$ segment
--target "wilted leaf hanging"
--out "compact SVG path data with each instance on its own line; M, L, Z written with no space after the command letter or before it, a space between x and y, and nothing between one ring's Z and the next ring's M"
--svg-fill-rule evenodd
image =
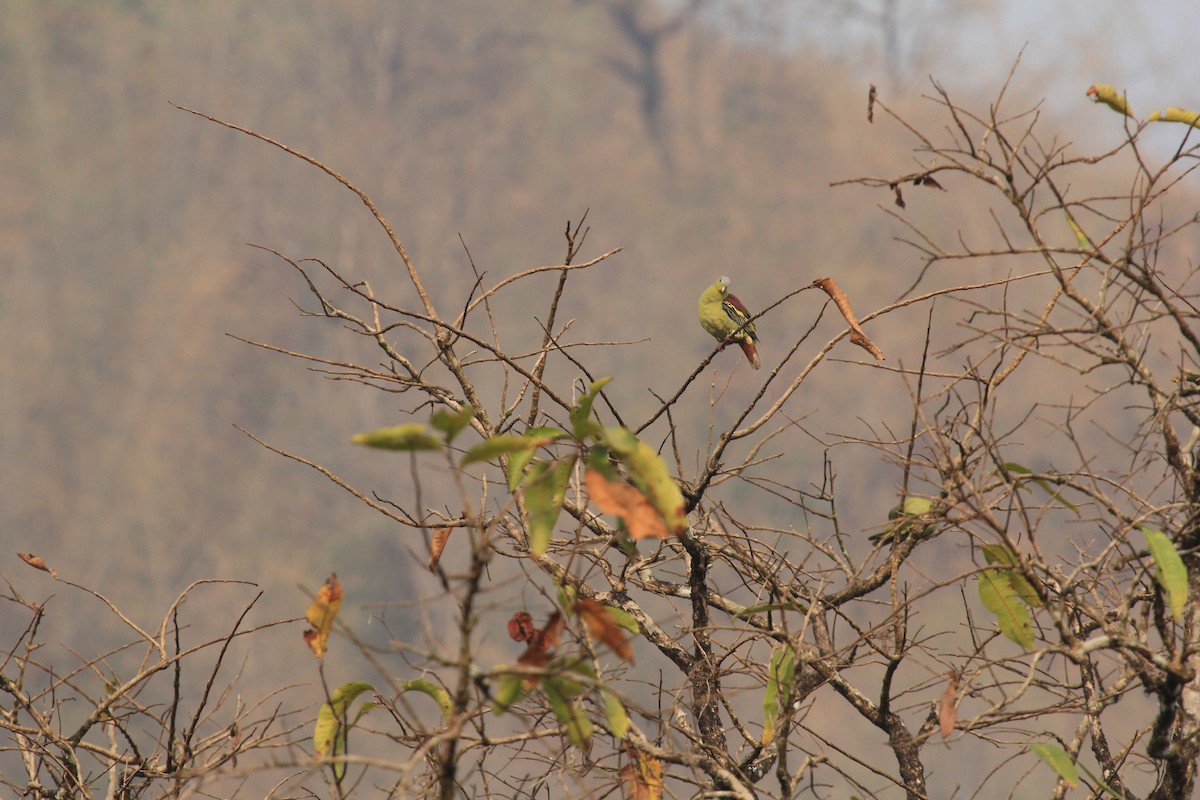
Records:
M431 572L436 572L442 554L453 528L445 527L436 529L432 535L430 547L430 554L428 562L428 567Z
M589 635L604 644L623 660L632 663L634 659L632 647L623 630L614 620L607 606L589 598L582 598L576 601L575 610L587 628Z
M832 299L851 329L850 341L866 350L877 360L885 360L884 354L864 332L853 311L848 297L832 277L822 277L811 283L812 287L822 289ZM895 189L899 203L900 199L900 191L898 185Z
M630 537L635 540L646 538L666 539L669 535L665 520L646 496L636 488L620 480L609 480L599 470L589 467L585 473L585 482L590 499L605 513L617 516L623 521Z
M322 657L326 650L328 639L343 598L343 588L334 572L326 581L307 610L306 619L313 627L304 632L304 638L317 657Z
M958 671L951 671L948 675L947 686L940 699L938 712L940 733L944 739L949 738L956 727L958 706L957 701L957 694L960 677Z

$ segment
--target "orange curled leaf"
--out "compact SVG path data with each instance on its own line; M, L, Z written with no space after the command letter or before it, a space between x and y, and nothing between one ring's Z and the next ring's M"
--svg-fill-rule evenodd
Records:
M526 612L522 611L515 613L510 619L507 626L509 637L516 641L522 641L526 642L531 641L537 632L533 625L533 621L531 615Z
M432 536L430 547L430 554L428 563L428 567L431 572L436 572L443 552L452 530L450 527L436 529Z
M575 610L585 625L591 637L603 643L623 660L633 663L633 650L623 630L614 620L607 606L589 598L580 598L575 605Z
M852 343L864 348L877 360L884 360L885 357L882 352L870 339L862 329L851 308L848 297L832 278L824 277L813 282L810 286L824 290L834 302L850 327L852 331L850 339Z
M609 480L598 469L588 468L585 474L585 481L590 499L605 513L620 517L633 540L648 538L667 539L669 534L665 520L649 499L635 487L620 480Z
M664 788L662 764L656 757L631 748L627 750L632 760L621 769L619 774L624 786L624 797L628 800L661 800Z
M327 642L344 595L344 591L335 573L331 573L307 610L306 619L313 627L304 632L304 639L318 658L322 657L327 648Z
M956 727L958 706L957 701L957 693L960 677L958 672L952 670L948 675L947 686L939 702L939 726L941 734L944 739L949 738Z
M19 552L16 554L28 565L37 569L50 573L52 576L57 577L55 570L49 568L41 557L29 553Z
M524 666L535 667L545 666L553 657L552 651L559 643L565 622L561 612L555 611L547 622L544 628L538 631L533 631L525 651L518 659L518 663ZM536 683L536 679L527 680L527 686ZM510 636L512 629L512 623L510 619Z

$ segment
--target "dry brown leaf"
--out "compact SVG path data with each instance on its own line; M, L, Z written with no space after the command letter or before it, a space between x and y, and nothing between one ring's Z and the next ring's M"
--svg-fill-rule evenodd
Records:
M591 636L604 644L623 660L633 663L633 649L624 631L614 620L606 606L592 599L583 598L576 601L575 610L586 626Z
M534 627L531 615L526 612L523 611L514 613L507 625L509 637L516 641L528 642L534 637L537 632Z
M939 725L941 734L944 739L948 738L954 731L957 720L957 694L959 683L959 674L955 671L951 671L948 675L947 687L939 702Z
M344 595L344 591L335 573L331 573L306 611L306 619L313 627L304 632L304 638L317 657L322 657L327 648L327 642Z
M622 768L619 773L623 784L625 800L661 800L663 793L662 765L659 760L638 750L630 749L626 751L633 760Z
M55 570L49 568L41 557L29 553L19 552L16 554L27 564L37 569L50 573L52 576L57 577Z
M533 631L528 641L528 646L524 652L518 659L519 664L532 667L543 667L553 658L552 650L558 646L565 623L562 613L556 610L541 631ZM512 635L513 620L510 620L510 635ZM514 616L514 620L524 611Z
M866 334L862 329L851 307L848 297L832 278L826 277L815 280L810 286L820 288L828 294L840 311L851 329L850 342L864 348L877 360L885 360L884 354ZM895 186L898 198L900 189Z
M440 559L453 528L446 527L436 529L432 536L430 548L430 554L428 562L428 567L431 572L436 572Z
M617 516L623 520L631 538L635 541L646 538L668 539L669 533L666 522L650 500L635 487L622 481L610 481L598 470L589 467L584 475L589 497L603 512Z

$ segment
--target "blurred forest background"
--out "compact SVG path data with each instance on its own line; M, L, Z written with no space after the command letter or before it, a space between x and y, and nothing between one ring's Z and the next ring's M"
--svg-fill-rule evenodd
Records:
M260 618L300 617L308 601L295 589L337 571L349 590L343 620L369 633L373 604L409 601L437 591L416 542L312 470L261 448L234 425L383 494L409 491L407 462L349 444L358 431L408 420L414 402L326 378L297 361L241 343L229 334L341 360L378 359L333 321L303 319L289 299L305 295L290 267L247 242L332 263L402 304L411 290L389 243L358 199L320 172L266 145L176 109L175 102L264 133L324 161L369 193L410 250L438 304L459 307L475 279L466 250L490 283L532 266L562 263L564 226L590 209L585 259L619 246L621 254L578 278L559 317L574 318L573 341L634 341L596 355L629 409L647 410L713 348L694 320L696 296L721 273L753 310L824 274L837 278L862 315L909 290L922 263L888 210L950 235L995 235L987 211L954 194L909 188L907 210L894 209L889 193L829 184L849 177L900 172L911 159L912 140L890 120L866 121L867 85L911 120L934 119L927 94L931 75L961 101L986 106L1025 47L1006 102L1023 111L1043 100L1044 123L1085 152L1120 142L1119 121L1083 97L1094 81L1125 87L1135 107L1200 105L1200 65L1190 55L1200 7L1183 1L1142 6L1093 1L1085 18L1036 4L926 0L633 2L627 0L181 3L9 1L0 20L0 251L4 266L0 294L0 572L26 597L43 598L51 584L15 559L16 550L33 551L70 579L99 589L152 626L188 581L210 577L250 579L266 590ZM786 454L821 481L819 435L882 424L904 426L910 405L859 381L865 371L847 366L808 383L790 413L815 431L813 454ZM878 523L895 498L897 476L873 454L860 470L842 466L863 508L845 511L865 527ZM891 315L871 332L893 363L919 361L927 310ZM83 650L104 609L83 604L52 617L56 637ZM761 320L764 362L773 365L772 328L811 326L821 307L814 298L806 315L794 311ZM748 369L729 352L716 361L715 391L752 389ZM528 310L510 303L496 314L527 321L530 346L543 334ZM696 398L693 451L703 451L708 397ZM278 635L284 659L302 658L298 625ZM211 609L224 626L244 600ZM17 624L9 605L0 606L0 630ZM843 323L828 313L820 325L830 335Z

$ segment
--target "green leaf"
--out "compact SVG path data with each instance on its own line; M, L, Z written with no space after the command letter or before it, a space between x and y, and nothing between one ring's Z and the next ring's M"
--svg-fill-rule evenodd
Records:
M1076 787L1079 782L1079 772L1070 756L1056 743L1034 743L1029 745L1029 749L1040 759L1049 766L1072 788Z
M764 719L762 742L764 746L773 742L780 711L788 706L790 700L791 684L794 673L795 661L795 652L790 644L784 643L773 652L769 667L767 683L763 701Z
M315 754L319 756L338 756L344 752L349 729L371 708L375 707L374 703L363 704L371 707L365 710L361 709L353 721L349 720L347 711L352 702L362 693L375 690L373 686L364 682L349 682L337 688L328 702L324 703L318 713L313 736L313 746ZM333 768L335 779L340 782L345 772L345 764L334 764Z
M412 679L401 682L401 691L416 691L424 693L434 699L440 707L445 721L449 722L453 714L453 704L447 691L442 687L426 679Z
M983 554L989 564L999 564L1013 569L1006 570L1008 580L1023 602L1032 607L1041 606L1042 602L1031 582L1021 573L1015 569L1019 564L1019 559L1015 553L1005 545L1001 544L983 546Z
M501 714L527 694L525 685L526 677L518 675L505 674L501 677L496 688L492 693L494 713Z
M529 549L536 555L542 555L547 549L563 504L575 458L574 454L553 464L541 463L535 465L524 491L525 504L529 519Z
M678 483L672 478L666 464L651 447L638 439L633 433L622 427L610 427L603 431L604 440L613 453L624 463L636 480L641 483L647 496L666 522L668 530L677 535L682 535L687 525L684 499Z
M1163 110L1156 110L1147 117L1147 121L1157 121L1178 122L1197 127L1200 127L1200 113L1177 107L1167 107Z
M1170 538L1160 530L1145 526L1140 529L1145 536L1149 550L1157 568L1156 579L1167 593L1173 616L1178 622L1181 618L1187 601L1188 587L1188 577L1186 568Z
M501 434L489 438L467 451L460 462L460 466L464 466L478 462L491 461L501 455L525 451L532 451L537 446L534 442L522 436L507 434Z
M1078 516L1080 507L1068 501L1044 478L1035 477L1030 479L1046 492L1053 500L1073 511ZM1002 466L1006 472L1024 476L1033 475L1033 470L1015 462L1007 462ZM1020 487L1021 479L1014 480L1014 485Z
M567 436L566 432L552 427L536 427L526 431L522 437L530 442L530 449L517 451L510 454L508 467L506 475L510 492L515 492L525 479L524 469L536 454L537 448Z
M598 436L602 431L601 426L591 418L593 404L596 397L599 393L612 379L611 377L604 377L592 383L588 391L570 411L569 416L575 438L581 442L589 436Z
M1027 649L1031 649L1033 645L1032 621L1028 608L1020 598L1010 579L1012 571L996 569L986 569L979 575L979 595L984 606L996 615L1001 633L1012 641Z
M470 405L464 405L460 410L456 412L445 409L439 409L432 414L430 422L434 428L444 433L446 443L450 444L455 437L468 425L476 413Z
M569 700L563 692L559 682L550 677L542 681L543 689L554 713L559 722L565 726L569 740L572 744L581 749L587 746L593 731L591 722L581 709Z
M428 451L441 449L442 443L427 431L426 426L420 423L407 423L389 427L381 428L365 433L357 434L351 438L353 443L377 448L401 451Z
M616 694L606 688L602 688L601 692L604 703L609 730L616 739L622 739L626 736L629 726L629 719L626 709Z
M806 610L803 606L793 603L768 603L744 608L734 614L734 618L743 618L755 614L771 611L788 611L805 612Z
M635 635L640 633L640 627L636 619L628 612L613 606L606 606L609 615L614 623Z

